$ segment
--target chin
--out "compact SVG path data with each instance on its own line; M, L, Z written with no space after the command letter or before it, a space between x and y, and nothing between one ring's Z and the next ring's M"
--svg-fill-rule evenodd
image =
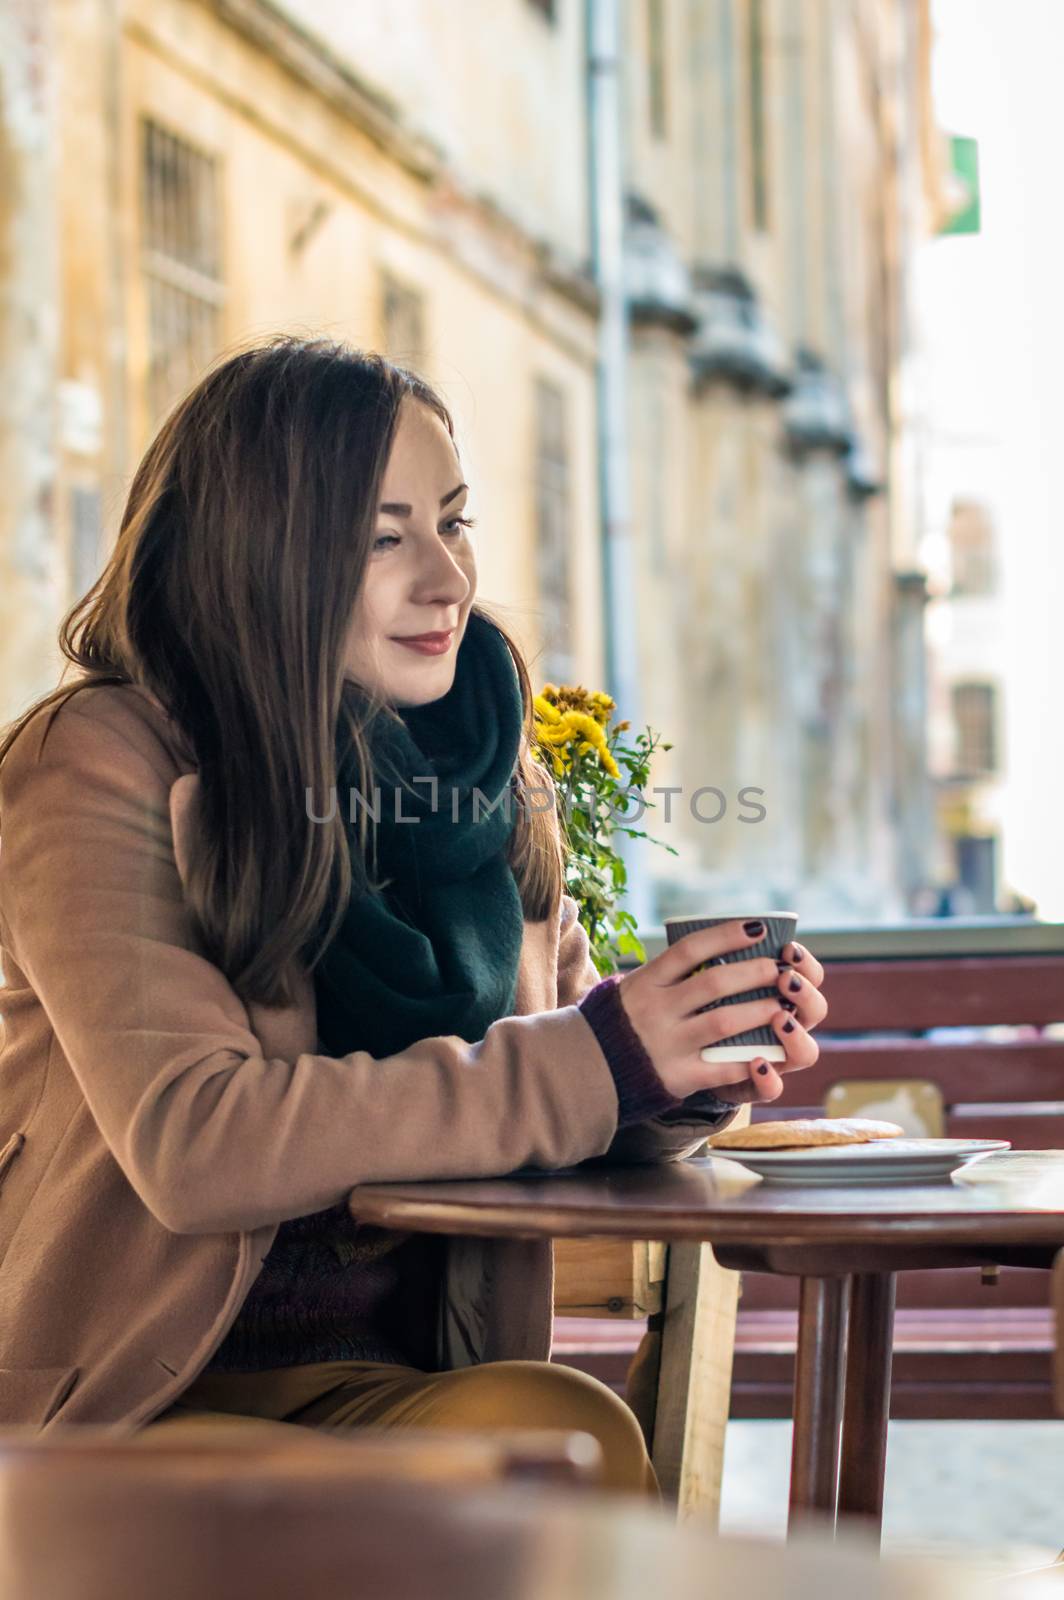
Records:
M455 673L452 663L451 671L442 674L431 683L426 682L421 690L411 686L406 686L393 697L393 704L409 707L430 704L443 698L450 690L454 683Z

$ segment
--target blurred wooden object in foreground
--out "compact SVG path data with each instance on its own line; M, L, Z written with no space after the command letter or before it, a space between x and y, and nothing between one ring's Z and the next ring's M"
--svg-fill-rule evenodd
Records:
M429 1429L400 1430L366 1427L348 1431L316 1429L285 1423L207 1422L194 1419L186 1426L179 1424L127 1434L102 1426L69 1427L42 1436L31 1428L0 1432L0 1483L42 1467L55 1483L85 1471L124 1471L129 1465L145 1475L160 1474L191 1482L229 1471L247 1485L280 1471L309 1482L341 1473L350 1479L478 1485L511 1480L544 1482L561 1487L597 1487L601 1480L601 1447L590 1434L575 1430L503 1429L472 1431Z
M577 1497L537 1483L479 1485L402 1480L376 1470L380 1459L375 1440L303 1440L288 1450L257 1435L255 1444L137 1449L98 1435L97 1441L0 1440L0 1593L24 1600L289 1600L518 1600L619 1600L656 1592L680 1600L741 1593L743 1600L820 1600L824 1594L859 1595L865 1600L960 1600L972 1590L943 1568L878 1560L872 1547L860 1542L830 1546L813 1536L787 1545L715 1538L703 1530L681 1526L637 1497L586 1493Z

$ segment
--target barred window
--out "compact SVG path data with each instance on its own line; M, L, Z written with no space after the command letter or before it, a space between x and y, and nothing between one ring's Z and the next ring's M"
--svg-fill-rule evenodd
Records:
M380 277L382 345L384 352L391 360L420 372L424 370L425 352L425 321L424 298L420 291L400 281L389 270L383 270Z
M222 310L225 294L222 265L219 160L147 117L141 122L141 194L142 266L147 286L149 321L148 401L153 421L159 417L216 355L222 339Z
M998 758L996 716L997 696L995 686L989 683L968 682L953 684L951 693L955 741L955 765L958 773L966 775L982 775L998 771Z
M570 478L566 397L562 389L548 379L535 379L536 563L544 642L540 678L554 684L572 680L570 558L571 540Z

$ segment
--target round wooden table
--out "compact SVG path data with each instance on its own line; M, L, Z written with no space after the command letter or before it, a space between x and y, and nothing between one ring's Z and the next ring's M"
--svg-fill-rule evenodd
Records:
M722 1267L798 1276L800 1287L790 1499L791 1527L805 1516L859 1518L878 1531L881 1524L891 1370L895 1280L897 1271L994 1263L1047 1267L1064 1244L1064 1151L1009 1152L977 1161L948 1180L908 1185L796 1187L766 1183L709 1158L641 1166L576 1168L558 1172L525 1172L502 1179L365 1185L351 1192L351 1210L360 1220L410 1231L533 1238L592 1237L709 1242Z

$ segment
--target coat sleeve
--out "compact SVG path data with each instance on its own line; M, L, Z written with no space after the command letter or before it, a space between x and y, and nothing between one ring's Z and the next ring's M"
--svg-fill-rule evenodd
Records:
M168 791L178 775L161 739L137 716L115 710L117 690L92 688L60 707L41 748L42 713L25 726L0 771L0 935L15 967L7 981L33 991L50 1020L58 1048L50 1070L72 1072L107 1145L140 1199L166 1228L182 1234L245 1230L325 1209L360 1183L501 1175L527 1166L555 1170L607 1151L617 1127L618 1100L611 1072L591 1027L575 1005L497 1020L476 1044L454 1036L430 1037L382 1060L358 1050L337 1058L306 1051L287 1059L265 1056L244 1004L221 971L198 951L176 863Z
M735 1117L737 1108L726 1106L710 1090L687 1097L676 1109L617 1130L602 1159L611 1162L637 1162L684 1159L700 1149L709 1134L728 1125ZM575 1004L602 979L590 955L590 940L579 918L579 906L573 897L563 894L559 930L558 969L558 1001L561 1008Z

